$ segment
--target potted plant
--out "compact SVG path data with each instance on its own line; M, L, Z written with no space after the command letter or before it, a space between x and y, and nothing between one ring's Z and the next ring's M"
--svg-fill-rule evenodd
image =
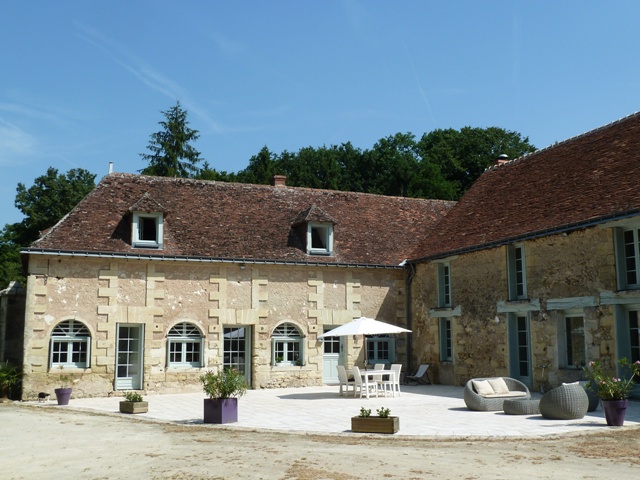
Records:
M626 358L622 358L617 362L622 370L626 370L627 374L626 378L621 378L611 375L605 374L605 369L600 360L590 362L584 369L589 380L587 387L592 388L596 390L601 401L608 426L623 426L629 396L635 385L635 380L640 378L640 360L634 363L630 363Z
M8 362L0 363L0 402L4 402L9 400L11 393L11 389L21 381L23 374L20 370L20 368Z
M376 410L379 416L371 416L371 410L361 407L359 416L355 416L351 418L351 429L353 432L366 433L376 433L395 434L399 429L399 417L395 416L390 416L390 409L382 407Z
M236 369L226 368L218 372L208 371L200 377L203 387L203 391L209 397L204 400L204 423L227 423L236 422L238 417L238 398L245 394L248 387L243 374Z
M131 391L125 393L125 400L120 401L119 405L121 413L137 414L138 413L148 413L148 402L143 399L142 395L136 392Z
M72 389L70 385L73 377L69 374L65 374L61 373L59 379L60 387L53 390L55 391L56 397L58 405L68 405L72 391Z

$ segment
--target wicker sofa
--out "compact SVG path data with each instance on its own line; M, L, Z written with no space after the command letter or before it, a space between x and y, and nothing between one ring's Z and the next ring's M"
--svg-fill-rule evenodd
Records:
M508 399L530 399L531 395L528 387L518 380L508 377L493 377L491 378L475 378L468 381L465 386L464 391L464 400L468 409L475 411L498 411L502 410L504 401ZM499 379L503 380L508 390L500 389L498 393L485 390L486 384L496 383Z
M570 384L564 384L551 390L544 395L540 401L540 413L544 418L561 420L578 419L582 418L586 415L589 405L589 399L584 387L576 383Z

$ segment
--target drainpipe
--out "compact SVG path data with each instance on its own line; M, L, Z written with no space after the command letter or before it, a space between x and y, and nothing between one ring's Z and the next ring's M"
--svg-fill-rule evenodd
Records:
M405 281L406 285L405 290L405 301L406 323L406 328L413 331L412 324L412 308L411 291L412 282L416 274L415 264L408 262L405 265L406 274ZM413 372L413 367L412 363L413 357L413 349L412 345L413 341L413 333L408 333L407 352L407 372Z

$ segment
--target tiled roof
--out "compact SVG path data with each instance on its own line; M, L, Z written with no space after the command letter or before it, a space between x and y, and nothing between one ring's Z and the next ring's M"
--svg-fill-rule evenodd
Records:
M163 213L167 210L164 207L152 198L150 197L148 193L144 193L141 198L132 205L128 210L134 212L155 213Z
M292 225L298 225L304 223L314 222L329 223L334 224L338 222L321 209L314 205L312 206L299 213L296 217L292 223Z
M448 256L470 250L490 247L511 241L580 227L637 212L640 207L640 112L625 118L502 165L490 168L479 178L437 227L413 253L412 258L421 259Z
M408 257L422 239L452 206L454 202L393 197L367 194L280 186L254 185L112 173L103 178L93 191L68 215L31 246L31 251L49 251L189 257L370 265L396 266ZM131 247L132 212L160 209L164 212L164 241L162 250L145 250ZM306 229L295 225L301 221L330 221L334 223L334 257L308 256L305 249Z

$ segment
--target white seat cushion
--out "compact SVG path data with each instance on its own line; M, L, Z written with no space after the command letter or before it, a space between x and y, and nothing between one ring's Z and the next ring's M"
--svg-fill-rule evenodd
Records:
M505 398L522 397L526 397L526 392L520 391L510 391L506 394L493 394L481 395L482 397L487 398Z
M475 390L479 395L484 396L496 394L488 380L472 380L473 385Z
M496 394L507 394L509 393L509 389L506 383L502 377L498 377L500 378L496 378L488 379L488 381L491 386Z

